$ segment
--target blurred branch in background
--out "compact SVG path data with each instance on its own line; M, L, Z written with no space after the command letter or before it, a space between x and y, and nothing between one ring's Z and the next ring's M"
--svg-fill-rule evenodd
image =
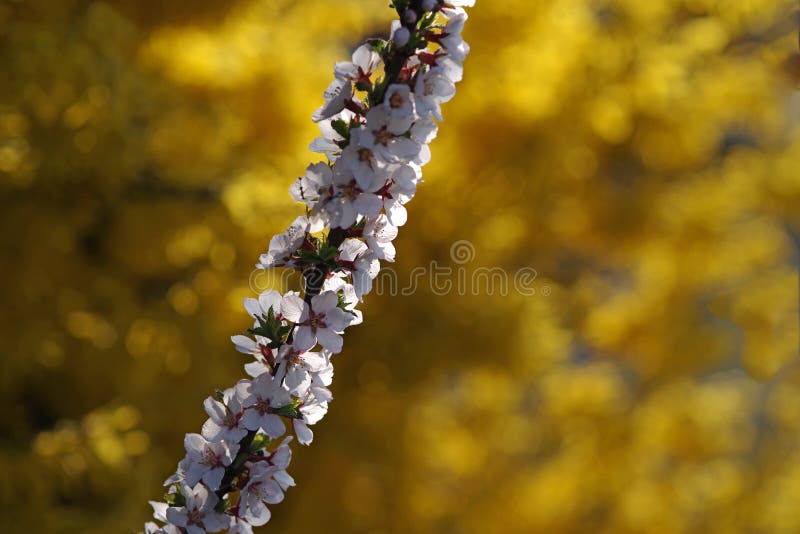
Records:
M480 4L470 18L471 69L452 107L399 246L401 275L434 259L446 265L451 244L464 238L475 245L474 267L534 268L550 295L439 295L423 286L412 296L372 298L337 370L334 406L313 450L299 451L293 474L302 490L273 512L273 529L303 533L318 527L341 532L792 532L800 530L800 378L798 355L798 244L800 232L800 137L796 134L797 40L786 1L720 2L712 0L512 0ZM381 33L385 2L246 0L233 3L168 1L159 3L31 0L0 3L0 221L0 292L0 385L6 411L0 419L3 531L106 533L134 531L149 512L145 503L182 450L182 434L203 422L197 406L212 390L237 378L242 361L229 347L228 334L248 327L239 310L261 242L302 211L286 203L286 189L310 160L306 146L318 134L308 119L330 77L329 66L353 47L348 35Z

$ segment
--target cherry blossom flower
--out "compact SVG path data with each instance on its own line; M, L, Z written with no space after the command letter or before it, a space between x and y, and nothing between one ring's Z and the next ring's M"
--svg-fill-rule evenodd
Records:
M469 53L470 49L469 45L465 42L462 36L463 27L468 17L465 11L454 11L452 15L444 29L443 36L439 40L440 44L445 47L449 56L458 61L463 62Z
M318 126L322 135L314 139L308 148L312 151L324 154L330 162L335 162L341 154L342 150L341 144L346 143L346 138L332 126L334 121L340 121L345 124L349 124L356 117L355 113L346 109L338 114L333 116L328 119L318 122Z
M385 96L384 105L391 117L401 121L405 121L409 119L414 120L415 108L413 97L410 86L406 84L393 84L388 87Z
M363 241L351 238L345 240L340 247L340 252L338 258L339 261L346 270L350 272L354 288L357 296L359 300L363 300L363 296L371 291L372 281L377 276L380 269L380 262Z
M290 189L290 194L294 200L305 203L309 208L313 208L330 189L333 184L333 173L331 167L324 163L316 163L308 167L305 174L294 182Z
M328 291L315 296L311 300L310 306L294 294L284 299L283 304L284 315L290 321L298 325L297 329L294 334L294 349L302 352L312 348L318 343L335 354L342 349L342 338L340 334L350 323L350 318L346 312L338 307L338 294Z
M365 44L357 48L353 53L351 62L337 62L334 68L334 73L337 79L356 82L360 81L369 82L371 76L378 68L382 62L381 58L370 45Z
M234 388L230 388L223 393L223 402L216 400L212 397L208 397L204 402L204 406L209 418L202 426L202 436L211 441L223 440L233 442L238 442L248 433L242 421L245 411L242 400L246 398L250 383L245 380L237 384Z
M421 149L419 144L405 135L410 129L413 123L413 116L394 116L384 107L375 107L367 115L366 135L362 129L358 139L360 146L372 150L383 163L396 163L413 159L418 155Z
M447 74L445 69L437 67L430 70L424 74L420 75L416 83L414 92L417 109L422 117L428 116L432 116L441 122L443 119L441 108L441 104L447 102L452 99L455 94L455 88L454 81Z
M367 218L363 232L363 235L367 245L376 258L385 260L394 263L396 252L395 248L392 242L398 235L398 228L391 225L387 216L382 213L376 217Z
M333 80L323 94L324 104L314 112L312 119L317 122L327 119L339 113L344 110L347 102L351 99L353 92L352 84L349 80L337 79Z
M324 213L325 219L331 228L348 228L354 224L359 216L365 216L377 214L382 206L382 199L375 192L381 187L381 180L376 176L368 187L362 187L352 172L342 165L335 165L333 173L333 187L334 195L326 202L318 203L314 212Z
M292 440L292 436L286 436L279 446L270 456L268 461L272 467L272 476L284 491L291 487L295 486L295 481L286 470L291 462L292 454L289 444Z
M317 398L309 392L299 407L301 417L297 418L292 421L295 434L300 444L307 445L313 441L313 431L308 427L317 423L326 415L328 408L328 402Z
M181 507L169 507L166 512L166 518L171 524L185 529L187 534L202 534L206 532L218 532L227 528L230 521L224 515L215 512L215 507L219 500L217 496L202 484L198 483L193 488L185 484L181 485L181 491L185 500L185 505Z
M187 452L185 470L185 483L193 486L200 481L204 483L213 491L218 490L225 473L225 468L231 464L239 448L238 443L221 440L217 441L211 441L198 434L187 434L184 441L184 445Z
M280 380L265 372L251 382L245 403L248 407L242 419L242 424L249 430L255 431L260 429L271 438L277 438L285 433L285 424L277 413L279 409L290 404L292 400L289 394L281 385Z
M329 360L320 353L315 352L301 351L290 345L285 345L280 349L279 358L280 373L276 377L283 379L284 384L290 393L302 396L311 387L315 376L321 375L317 382L319 386L326 386L330 384L330 380L326 380L328 376L332 377L332 367Z
M407 211L405 206L415 195L420 173L419 168L411 165L399 165L393 170L390 180L387 181L380 193L383 199L383 207L390 224L397 227L403 226L407 221Z
M243 508L242 517L254 526L260 526L266 524L272 515L265 504L278 504L283 500L284 496L282 488L272 477L272 466L263 462L256 462L249 470L249 477L247 485L243 488L240 498L240 508Z
M362 190L368 190L375 180L386 173L386 163L378 155L374 149L369 132L364 128L360 128L351 132L351 138L350 143L343 151L340 159L337 163L352 173Z
M332 275L327 278L323 284L322 291L332 291L340 295L340 307L353 316L348 326L355 326L363 322L363 313L355 308L359 302L354 286L346 281L346 277L345 273L341 272ZM325 352L323 349L322 353L324 356Z
M291 257L300 247L304 241L309 227L309 223L308 218L304 216L299 216L286 231L273 237L270 243L268 252L260 257L258 268L265 269L276 267L285 266L290 268L294 266Z

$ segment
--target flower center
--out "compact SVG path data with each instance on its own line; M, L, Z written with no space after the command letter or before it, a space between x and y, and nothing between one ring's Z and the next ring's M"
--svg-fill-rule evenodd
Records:
M202 464L207 466L214 467L221 466L220 458L211 448L207 448L204 450Z
M402 108L405 103L405 99L399 92L395 92L390 98L389 103L391 108L396 109Z
M367 163L371 168L372 151L366 148L362 148L358 151L359 161L363 163Z
M435 92L435 85L434 80L433 80L429 78L425 80L424 85L425 90L424 91L424 95L427 96L432 96Z
M362 191L358 186L354 180L352 180L342 188L343 195L351 200L355 200L362 192Z
M302 364L303 362L301 355L301 353L294 351L292 351L287 357L287 361L293 366Z
M198 525L202 524L203 515L197 508L187 511L187 524Z
M230 429L237 428L239 421L239 414L228 412L223 422Z
M256 405L254 406L258 413L262 416L270 411L271 407L269 401L265 399L258 398Z
M385 126L380 129L373 132L375 137L376 142L386 147L395 137Z

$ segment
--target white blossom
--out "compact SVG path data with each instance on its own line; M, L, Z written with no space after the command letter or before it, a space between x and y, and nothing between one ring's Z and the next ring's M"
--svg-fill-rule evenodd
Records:
M343 309L353 316L348 326L354 326L363 323L363 316L362 311L355 309L359 302L354 286L346 281L346 277L345 273L339 272L330 276L324 281L322 290L335 292L340 295L342 306Z
M388 87L386 93L384 101L384 105L390 116L395 119L402 121L409 119L414 120L415 114L415 107L413 94L409 85L405 84L393 84Z
M379 259L394 262L396 253L395 247L392 242L398 235L398 228L390 224L388 218L385 214L381 214L376 217L367 218L363 232L364 239L371 252Z
M390 179L382 192L383 200L383 207L390 224L397 227L403 226L407 220L407 211L405 206L414 196L416 192L416 186L420 179L420 168L412 165L399 165L393 171Z
M419 153L421 149L420 144L404 135L411 129L414 118L413 114L405 116L391 114L384 106L372 108L367 115L366 133L359 133L359 144L373 151L383 163L396 163L414 159Z
M272 476L284 491L290 487L295 486L295 481L286 470L291 460L292 454L289 444L292 440L292 436L286 436L279 446L270 456L269 461L273 469Z
M328 402L320 399L309 392L299 407L301 418L293 420L293 428L299 443L306 445L310 444L313 440L313 432L308 426L318 423L326 414L328 409Z
M362 190L368 190L375 180L386 173L386 163L378 155L374 149L374 144L370 139L371 135L366 128L359 128L352 131L350 143L344 150L339 161L337 161L337 166L341 165L352 173Z
M337 78L333 80L323 94L324 104L314 112L312 118L315 122L319 122L329 118L339 113L344 110L347 102L351 99L353 92L352 84L349 80L345 80Z
M441 104L447 102L452 99L455 94L455 88L454 81L447 75L445 70L439 67L435 67L419 76L415 86L415 100L418 112L422 117L431 116L442 122Z
M380 262L363 241L353 238L344 240L340 248L338 259L345 269L350 272L353 285L357 296L359 300L363 300L363 296L371 291L372 285L372 280L378 275L380 268Z
M247 396L247 390L250 385L248 381L241 381L234 388L230 388L223 393L223 403L209 396L204 402L204 406L209 418L202 426L202 436L212 441L223 440L233 442L237 442L247 435L247 431L242 422L245 410L242 402Z
M282 387L279 379L274 377L270 373L266 372L252 380L248 391L249 395L245 403L248 407L242 419L243 425L249 430L255 431L261 430L271 438L277 438L285 433L285 425L280 416L276 413L278 409L291 404L292 400L287 391Z
M303 243L309 228L309 222L306 216L299 216L286 231L273 237L270 242L269 249L266 254L262 254L257 267L261 269L284 266L289 267L294 267L293 263L290 258L300 247Z
M317 343L334 353L338 353L342 347L342 338L340 334L350 324L350 318L346 312L338 307L338 294L328 291L315 296L311 300L310 306L297 296L293 295L283 300L283 307L286 318L298 326L294 334L294 349L301 352L313 348Z
M458 61L463 62L469 53L470 49L469 45L465 42L462 36L463 27L468 17L465 11L457 9L447 14L452 17L448 20L439 43L446 49L449 56ZM453 3L453 5L458 7L459 3Z
M230 523L228 527L228 534L253 534L253 530L251 524L242 518L236 517L230 517Z
M323 374L323 377L318 380L318 385L323 387L330 384L324 377L332 376L332 367L329 360L317 352L301 351L290 345L284 345L279 352L280 374L275 376L283 379L284 384L290 393L300 396L305 395L311 387L316 375Z
M189 534L202 534L206 532L218 532L227 528L229 521L224 515L215 512L214 508L219 501L216 495L199 482L193 488L185 484L180 487L185 500L185 505L181 507L169 507L166 512L166 517L171 524L181 527Z
M369 44L364 44L357 48L353 54L351 62L337 62L334 69L334 74L338 80L355 81L369 81L370 77L378 68L382 62L380 57Z
M377 214L382 206L382 199L375 192L380 188L381 182L379 177L375 176L369 186L363 187L356 178L352 171L338 163L333 169L333 193L332 197L316 205L315 213L321 214L332 228L349 228L357 221L359 216L367 216Z
M296 180L291 186L290 191L292 198L296 201L305 203L309 208L313 208L320 199L329 191L333 184L333 173L330 166L324 163L317 163L309 166L304 175Z
M317 123L320 130L321 136L317 137L308 148L314 152L325 154L330 162L335 162L340 156L342 151L341 144L345 142L345 138L333 127L333 121L340 120L346 124L350 123L357 116L352 111L345 109L340 113Z
M184 445L187 452L184 477L186 484L193 486L200 481L204 483L213 491L218 490L225 473L225 468L231 464L239 448L238 443L225 441L211 441L198 434L187 434L184 440Z

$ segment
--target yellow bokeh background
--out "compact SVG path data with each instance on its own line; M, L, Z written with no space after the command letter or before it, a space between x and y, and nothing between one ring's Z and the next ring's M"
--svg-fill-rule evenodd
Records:
M345 351L336 358L335 400L309 448L296 447L290 472L298 481L262 532L431 533L800 533L800 404L798 248L800 241L800 66L792 2L777 0L478 0L464 33L473 48L457 98L447 106L432 160L398 241L396 272L401 283L432 260L468 274L486 267L530 275L523 291L442 292L424 282L408 295L371 294L364 305L365 323L348 331ZM151 514L146 500L161 498L161 485L182 455L182 434L200 429L205 396L240 379L244 361L227 339L249 326L240 300L252 294L251 268L269 239L303 210L289 199L288 186L316 156L306 148L318 132L309 119L332 75L332 67L366 37L385 35L391 13L384 0L91 1L8 0L0 4L0 251L0 339L2 414L0 418L0 532L134 533ZM471 261L453 262L451 245L468 240Z

